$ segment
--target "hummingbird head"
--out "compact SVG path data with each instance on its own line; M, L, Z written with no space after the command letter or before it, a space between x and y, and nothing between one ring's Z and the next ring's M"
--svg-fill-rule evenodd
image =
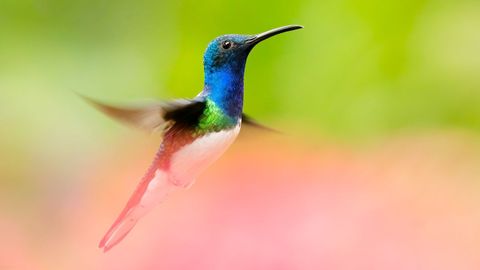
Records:
M205 84L202 94L209 97L213 101L226 113L230 116L235 117L240 117L242 112L243 102L243 84L245 64L249 53L256 44L268 38L281 33L298 29L304 27L297 25L291 25L274 29L255 35L239 35L233 34L220 36L210 42L204 55L204 62Z
M206 78L210 74L218 71L223 72L227 71L239 73L242 75L244 70L247 57L249 53L256 44L268 38L281 33L302 28L304 27L297 25L291 25L274 29L255 35L241 35L235 34L223 35L216 38L209 44L204 55L204 62L205 74Z

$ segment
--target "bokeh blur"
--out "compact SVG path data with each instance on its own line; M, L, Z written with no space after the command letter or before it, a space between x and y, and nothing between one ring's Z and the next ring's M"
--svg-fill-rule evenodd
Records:
M0 5L0 235L0 269L480 269L480 0L383 1L379 0L218 1L29 0L1 0ZM203 86L202 54L210 39L225 33L256 33L286 24L303 24L305 29L277 36L256 47L249 57L246 74L245 112L286 133L282 136L251 130L244 131L232 148L189 189L174 195L142 220L126 239L108 253L102 253L97 243L118 214L153 157L161 138L125 128L86 105L75 93L118 104L141 100L193 97Z

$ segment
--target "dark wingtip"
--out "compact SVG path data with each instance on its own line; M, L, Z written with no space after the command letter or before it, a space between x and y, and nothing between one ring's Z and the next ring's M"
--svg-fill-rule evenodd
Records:
M106 105L100 102L99 102L92 98L80 93L76 92L74 92L76 95L92 106L102 111L103 108L107 106Z
M264 125L259 123L252 118L245 114L242 114L242 124L244 124L251 127L257 128L261 130L271 132L273 133L282 135L284 133L282 132Z

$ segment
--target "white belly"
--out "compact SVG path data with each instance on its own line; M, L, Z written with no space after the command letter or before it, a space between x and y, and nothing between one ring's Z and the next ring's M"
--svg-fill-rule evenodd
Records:
M240 130L240 123L234 128L229 130L212 133L199 138L190 144L185 146L172 155L170 163L169 178L174 184L187 187L191 185L198 174L210 165L222 155L231 144L237 136Z

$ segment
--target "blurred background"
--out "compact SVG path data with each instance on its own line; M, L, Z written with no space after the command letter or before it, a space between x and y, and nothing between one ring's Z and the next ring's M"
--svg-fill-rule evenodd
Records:
M118 1L2 0L0 4L0 185L0 269L480 269L480 223L480 2L475 0L387 1L374 0L316 1L312 0L288 1ZM285 133L284 137L247 129L222 159L204 173L193 187L174 195L142 220L124 241L105 255L96 245L118 214L153 157L161 138L125 128L92 109L74 93L80 93L103 101L120 104L134 101L195 96L203 86L202 54L210 39L225 33L256 33L287 24L303 24L305 29L274 37L255 48L249 58L246 74L245 112Z

